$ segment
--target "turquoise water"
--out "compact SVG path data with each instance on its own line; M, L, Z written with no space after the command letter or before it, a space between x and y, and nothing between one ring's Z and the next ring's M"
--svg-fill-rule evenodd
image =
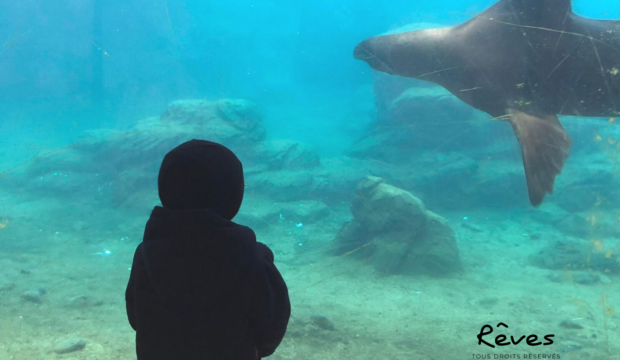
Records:
M156 175L164 153L188 139L201 138L227 144L244 162L247 186L244 203L235 221L253 228L259 240L270 246L289 288L293 309L287 335L272 359L448 359L511 358L617 359L620 348L617 308L619 304L620 244L619 174L620 134L615 117L559 116L574 145L551 194L539 208L530 204L519 144L509 124L473 108L442 87L428 82L379 73L352 56L358 42L381 34L458 25L473 18L496 1L321 1L304 3L280 1L38 1L0 2L0 359L135 359L134 333L127 322L123 297L133 255L152 207L158 204ZM553 336L553 344L534 346L522 343L501 347L479 346L477 336L488 323L494 331L483 338L492 343L496 334ZM619 21L620 5L615 1L573 1L573 11L580 16ZM58 356L53 352L65 339L83 339L84 348ZM599 51L618 51L611 42ZM561 1L547 1L551 10Z

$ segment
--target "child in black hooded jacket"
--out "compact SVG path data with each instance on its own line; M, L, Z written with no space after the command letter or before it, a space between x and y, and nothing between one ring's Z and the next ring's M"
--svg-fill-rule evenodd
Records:
M252 360L271 355L280 343L285 333L290 314L290 304L286 284L274 264L273 254L267 246L256 241L254 232L249 228L232 222L240 207L245 187L241 162L230 150L220 144L199 140L192 140L177 147L166 155L161 166L158 181L160 199L163 207L155 206L147 223L143 240L137 247L126 292L126 303L128 319L136 334L136 347L138 360Z

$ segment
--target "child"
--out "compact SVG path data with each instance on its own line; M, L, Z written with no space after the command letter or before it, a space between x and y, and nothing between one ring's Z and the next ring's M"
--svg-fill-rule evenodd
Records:
M240 208L244 191L243 165L230 150L220 144L199 140L192 140L177 147L165 155L158 177L159 195L163 207L155 206L147 223L142 243L137 246L126 292L126 303L128 319L136 334L137 355L139 360L252 360L271 355L279 345L285 333L290 314L290 304L286 285L274 264L273 254L267 246L257 241L252 230L231 221Z

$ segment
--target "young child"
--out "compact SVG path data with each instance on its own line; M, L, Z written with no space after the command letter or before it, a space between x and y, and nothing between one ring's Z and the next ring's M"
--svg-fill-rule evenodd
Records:
M290 315L290 304L286 284L275 266L273 252L265 245L256 241L254 231L231 221L240 208L245 186L241 161L227 148L217 143L194 139L177 147L165 155L158 177L159 195L163 207L155 206L147 223L142 243L137 246L126 292L126 307L129 321L135 332L138 360L252 360L271 355L279 345L285 333Z

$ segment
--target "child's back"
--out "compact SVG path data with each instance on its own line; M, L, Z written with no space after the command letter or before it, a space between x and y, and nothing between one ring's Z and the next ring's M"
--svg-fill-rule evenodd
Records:
M138 360L191 360L195 359L234 360L254 359L270 355L278 346L284 335L290 314L290 306L286 285L273 263L273 253L264 245L257 242L251 229L231 222L241 204L244 185L242 166L234 154L221 145L204 141L192 140L172 150L164 159L159 176L159 192L163 207L155 207L146 226L143 242L137 247L126 294L127 312L131 326L135 329Z

